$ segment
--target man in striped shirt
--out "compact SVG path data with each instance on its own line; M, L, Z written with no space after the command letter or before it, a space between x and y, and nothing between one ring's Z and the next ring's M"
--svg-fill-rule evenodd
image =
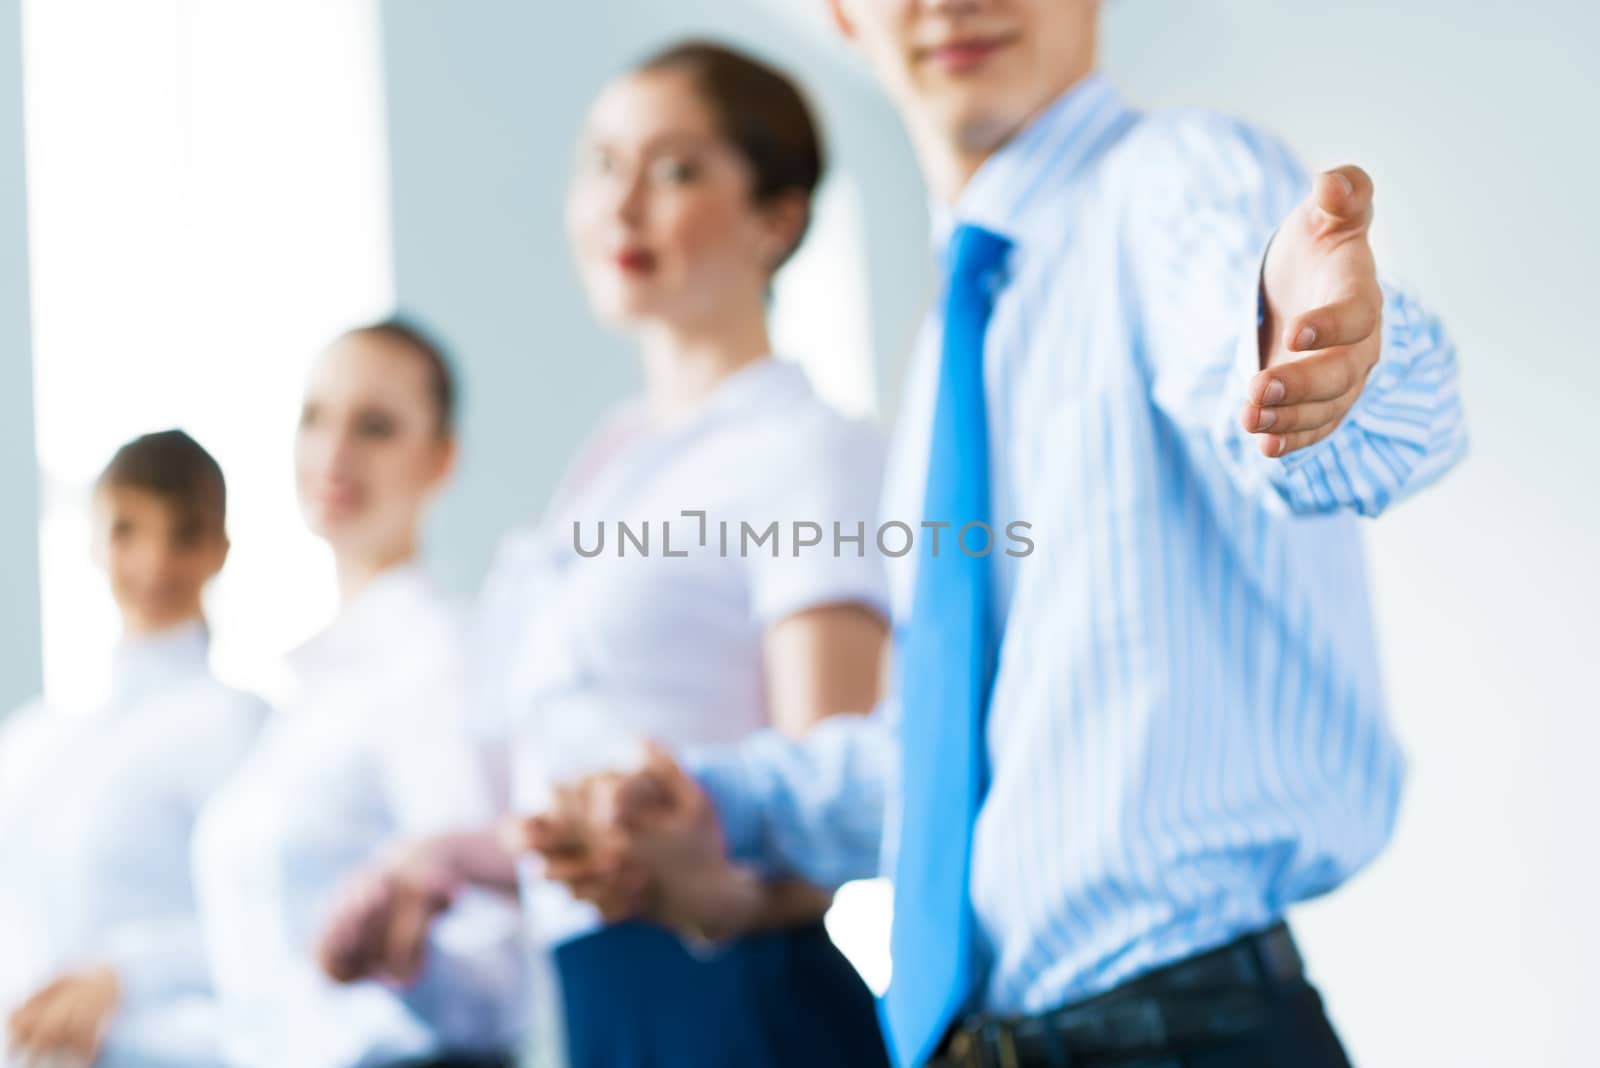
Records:
M1138 113L1095 72L1097 0L829 0L837 25L869 58L903 114L932 194L936 245L948 272L907 386L884 495L884 520L1029 525L1033 553L931 556L924 548L890 564L901 673L899 688L873 716L829 723L799 743L768 732L729 752L658 758L624 785L617 823L598 828L570 814L532 821L528 832L557 875L616 915L640 914L712 937L739 930L763 879L794 875L826 886L884 871L896 875L895 976L885 1003L886 1032L901 1064L1339 1066L1347 1063L1281 920L1289 905L1337 887L1383 847L1395 816L1404 764L1386 725L1357 525L1448 470L1466 448L1453 347L1429 314L1378 279L1368 236L1373 184L1354 166L1307 177L1272 138L1235 120L1202 113ZM964 597L985 607L970 620L947 608Z

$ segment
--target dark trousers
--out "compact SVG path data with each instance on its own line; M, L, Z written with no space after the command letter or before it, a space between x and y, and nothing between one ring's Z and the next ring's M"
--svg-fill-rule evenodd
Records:
M1157 969L1109 991L1031 1018L977 1016L961 1021L933 1062L933 1068L1351 1068L1317 992L1305 979L1300 956L1286 927L1280 923L1227 945Z
M565 1000L571 1068L888 1068L873 998L849 962L837 951L820 923L739 939L706 959L690 954L676 936L647 924L627 922L563 944L555 953Z
M1235 1042L1187 1051L1160 1058L1119 1062L1117 1068L1350 1068L1350 1063L1324 1011L1321 999L1315 988L1304 982L1286 984L1274 990L1275 1010L1268 1026L1263 1030Z

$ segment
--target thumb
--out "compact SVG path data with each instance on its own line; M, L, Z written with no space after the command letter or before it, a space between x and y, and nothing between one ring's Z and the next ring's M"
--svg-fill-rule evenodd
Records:
M514 856L524 854L535 849L535 840L543 823L547 822L546 818L540 815L530 816L518 816L507 817L498 827L497 837L503 850Z
M1359 166L1346 165L1323 172L1315 180L1312 196L1319 211L1334 222L1338 228L1365 228L1371 221L1374 188L1370 176Z
M618 820L627 829L636 830L653 815L670 813L681 810L685 800L683 773L674 756L665 746L653 740L646 742L646 759L642 767L627 778L618 793Z

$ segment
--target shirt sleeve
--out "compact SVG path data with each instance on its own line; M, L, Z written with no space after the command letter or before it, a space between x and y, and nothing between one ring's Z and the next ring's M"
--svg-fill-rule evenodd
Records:
M396 704L390 733L383 739L381 767L387 802L395 816L399 836L409 838L486 826L498 812L479 736L468 719L465 651L459 643L461 620L450 616L451 628L441 625L436 642L415 666L384 690ZM429 933L428 961L418 981L399 994L405 1005L451 1048L467 1051L494 1050L510 1041L520 1017L524 954L520 914L515 905L490 892L466 890Z
M1380 359L1356 404L1331 436L1279 459L1261 456L1257 438L1238 423L1248 384L1259 369L1260 278L1264 255L1276 228L1310 191L1306 174L1282 145L1238 122L1214 116L1178 115L1151 120L1140 162L1147 180L1129 213L1128 243L1140 338L1156 407L1170 421L1200 470L1219 471L1240 495L1298 514L1324 514L1347 508L1370 517L1437 478L1465 454L1466 442L1454 345L1437 320L1406 293L1385 282Z
M459 630L441 628L438 643L429 650L416 650L419 660L411 670L402 670L379 691L388 714L372 718L386 726L378 747L385 798L401 835L414 837L484 826L494 818L496 809L483 747L468 717L467 681Z
M707 791L718 811L730 855L773 876L796 876L821 887L834 888L851 880L876 876L881 870L887 801L892 795L898 759L898 736L892 704L882 705L869 716L831 716L797 740L773 730L762 731L731 748L697 750L685 754L685 764Z
M872 426L826 412L805 430L805 441L786 443L790 451L760 484L764 500L753 502L744 509L758 536L774 521L778 524L770 540L749 544L741 553L748 575L752 616L763 627L810 608L839 603L862 604L888 618L887 589L882 555L877 548L877 519L884 464L884 444L880 432Z
M427 1020L443 1044L452 1050L497 1052L511 1045L526 1023L524 1011L530 991L527 968L529 948L525 941L520 910L517 904L492 892L470 888L463 892L430 932L426 965L417 982L403 992L405 1002L419 1018Z
M119 924L105 934L104 961L117 972L124 1004L135 1009L157 1005L186 994L205 993L211 989L204 937L198 914L193 908L178 908L169 914L149 916Z
M158 840L171 846L165 850L171 882L162 907L109 917L104 937L104 960L117 971L126 1004L137 1007L153 1006L182 995L210 992L211 982L205 940L189 866L181 862L189 857L199 812L245 759L268 710L258 698L207 684L178 696L171 707L183 710L188 758L181 770L187 787L181 803L169 806L166 825L149 830L148 851L155 856Z

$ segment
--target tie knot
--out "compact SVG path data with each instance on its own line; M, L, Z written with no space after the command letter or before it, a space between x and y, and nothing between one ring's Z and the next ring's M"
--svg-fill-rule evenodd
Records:
M954 284L984 283L1002 263L1013 243L1006 237L973 224L959 224L952 233L947 251L950 280Z

